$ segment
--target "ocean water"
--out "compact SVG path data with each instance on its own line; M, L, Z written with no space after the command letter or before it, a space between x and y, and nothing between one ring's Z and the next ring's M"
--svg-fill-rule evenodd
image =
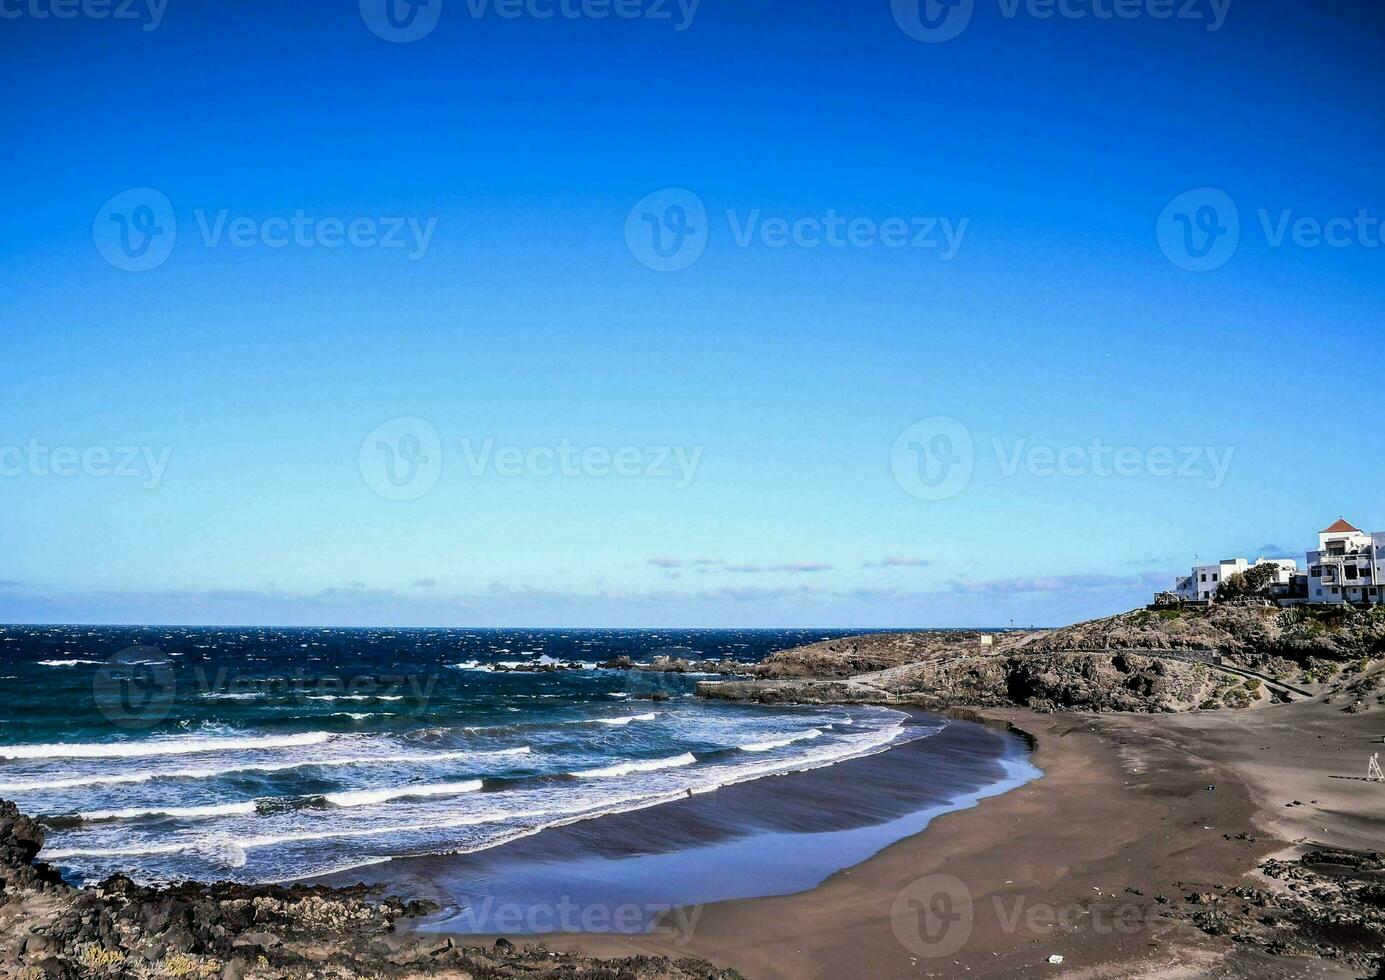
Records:
M91 881L119 871L148 882L183 878L282 881L344 871L407 856L474 853L589 817L633 811L780 774L826 767L937 733L939 726L885 708L735 706L694 697L695 677L598 669L599 662L623 655L644 663L660 655L753 661L781 649L842 634L829 631L144 628L7 626L0 632L0 794L42 820L48 832L44 856L73 881ZM531 662L580 664L580 669L541 673L504 672L496 667Z

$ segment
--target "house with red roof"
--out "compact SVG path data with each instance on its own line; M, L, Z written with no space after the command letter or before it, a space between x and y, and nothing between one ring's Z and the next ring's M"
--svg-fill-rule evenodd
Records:
M1315 603L1385 603L1385 532L1366 533L1342 518L1319 533L1319 549L1308 553L1309 575L1309 600Z
M1307 553L1307 573L1300 572L1296 561L1288 558L1259 558L1253 564L1244 558L1224 559L1214 564L1193 566L1190 576L1180 576L1171 591L1158 594L1155 603L1177 602L1210 603L1216 601L1220 585L1233 575L1243 574L1253 567L1272 564L1276 567L1267 596L1282 605L1307 604L1368 604L1385 603L1385 532L1366 533L1343 518L1319 532L1319 549Z

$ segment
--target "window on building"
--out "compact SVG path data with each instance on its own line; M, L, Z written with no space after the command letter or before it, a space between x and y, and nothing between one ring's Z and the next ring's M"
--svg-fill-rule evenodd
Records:
M1313 566L1310 573L1312 577L1320 578L1322 575L1322 570L1321 566Z

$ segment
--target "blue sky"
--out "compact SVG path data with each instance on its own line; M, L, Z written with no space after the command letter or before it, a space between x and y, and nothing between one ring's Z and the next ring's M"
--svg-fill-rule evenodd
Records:
M1156 17L1160 0L1124 7L1092 0L1045 19L1043 4L976 0L958 37L916 41L889 4L704 0L694 8L628 0L626 19L530 0L512 18L480 0L443 0L425 37L394 42L371 1L256 7L184 2L129 7L140 19L48 16L47 0L4 0L0 29L4 99L0 242L4 385L0 389L0 621L464 625L911 626L1065 622L1134 606L1194 560L1304 549L1339 514L1370 530L1385 528L1385 436L1373 413L1382 359L1385 18L1376 5L1271 2L1191 5L1201 19ZM139 236L151 216L159 231L145 260L118 251L121 222ZM689 214L694 230L662 272L651 230L670 236ZM1207 215L1221 247L1197 272Z

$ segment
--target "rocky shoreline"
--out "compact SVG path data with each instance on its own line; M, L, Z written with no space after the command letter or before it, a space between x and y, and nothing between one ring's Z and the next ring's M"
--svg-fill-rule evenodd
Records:
M1385 611L1278 609L1214 606L1200 609L1142 610L1049 631L929 631L873 634L832 640L777 653L741 671L742 679L700 682L698 692L708 698L766 703L868 703L940 710L951 706L1020 707L1038 711L1161 712L1249 708L1302 696L1320 696L1355 714L1385 703L1385 673L1378 668L1385 651Z
M503 939L486 948L460 944L447 937L400 936L394 931L399 920L433 911L433 904L381 895L363 886L345 888L186 883L157 887L139 885L120 875L81 889L67 885L53 867L36 860L45 841L42 827L7 801L0 801L0 976L22 980L186 978L190 980L282 980L286 978L378 978L445 977L491 980L523 976L535 980L740 980L740 975L699 960L641 956L606 960L551 952L538 946L518 947Z
M773 655L752 669L750 678L699 683L704 697L750 702L864 703L918 707L952 714L960 709L1023 709L1051 714L1066 712L1144 714L1260 709L1277 702L1303 699L1305 707L1329 716L1359 715L1385 705L1385 609L1284 610L1217 607L1163 611L1141 610L1057 630L983 634L960 632L877 634L834 640ZM1353 976L1385 977L1385 856L1375 850L1290 845L1276 856L1248 865L1243 879L1188 886L1153 899L1157 914L1266 957L1317 957L1348 969Z
M717 675L725 679L698 683L702 696L753 702L872 703L942 710L1019 707L1049 714L1062 712L1148 714L1263 708L1292 690L1310 693L1312 704L1296 705L1368 725L1359 715L1385 703L1385 612L1281 615L1270 609L1139 611L1054 631L885 633L839 639L779 652L756 664L663 657L646 664L622 658L599 665L605 670ZM396 931L397 924L435 908L360 886L139 885L120 875L81 889L65 883L54 868L38 860L45 839L41 825L0 800L0 977L27 980L178 977L199 980L281 980L285 978L527 977L536 980L737 980L741 975L698 959L646 955L602 959L498 941L486 947ZM1265 954L1320 957L1385 978L1385 858L1377 851L1318 846L1282 853L1259 864L1259 878L1195 886L1183 894L1154 898L1162 915ZM585 669L580 664L532 664L535 670Z

